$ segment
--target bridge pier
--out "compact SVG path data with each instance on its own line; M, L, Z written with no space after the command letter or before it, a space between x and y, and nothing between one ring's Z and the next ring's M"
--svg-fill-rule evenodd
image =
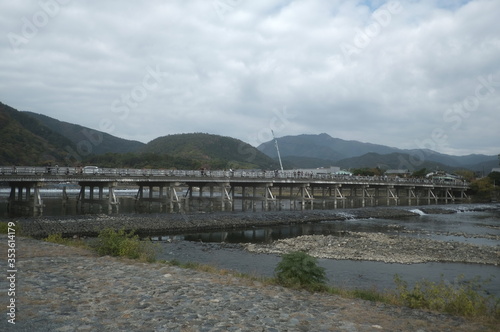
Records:
M431 205L431 199L434 199L437 206L438 202L438 197L434 194L433 189L434 188L428 188L427 191L427 204L430 205Z
M208 210L211 211L220 208L221 212L227 209L233 210L234 190L228 182L218 183L208 183L200 182L198 183L189 183L185 198L186 200L185 207L187 211L195 208L200 211ZM204 191L205 187L208 187L208 195L204 195ZM193 195L197 188L199 194ZM218 187L218 190L214 189ZM198 206L195 206L196 202Z
M151 211L153 203L158 203L160 212L174 212L176 207L178 211L182 211L182 203L177 193L176 188L179 183L171 182L136 182L139 188L135 198L136 200L136 207L139 209L144 209L147 203L147 209ZM144 188L148 188L148 194L145 198L144 192ZM158 188L158 192L155 196L156 188Z
M387 194L387 206L390 206L390 202L391 198L393 199L396 206L398 205L398 201L399 199L397 190L396 188L396 192L392 191L395 189L394 186L386 186Z
M8 212L11 213L24 210L26 212L32 213L36 215L42 214L43 210L43 203L40 194L41 183L36 181L27 182L27 181L20 182L8 182L11 189L10 194L8 200Z
M99 206L99 210L101 210L103 206L107 206L108 213L112 213L114 207L118 213L118 206L119 202L116 198L114 190L117 185L118 184L114 182L79 181L80 188L81 186L79 195L77 199L77 207L79 206L80 210L84 211L85 204L89 204L90 210L95 203ZM104 197L104 187L108 187L108 198ZM87 186L89 189L89 198L86 197L86 190ZM97 198L95 196L95 191L96 187L98 189Z

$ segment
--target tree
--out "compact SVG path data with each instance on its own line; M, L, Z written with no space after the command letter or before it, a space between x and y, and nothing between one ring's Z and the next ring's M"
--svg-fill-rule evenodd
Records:
M478 179L472 182L471 182L470 186L472 194L473 197L475 201L480 201L482 202L487 201L491 201L491 199L494 187L493 181L492 179L488 177L483 177L485 178Z
M469 170L457 170L455 173L463 178L467 181L470 182L474 180L475 178L476 177L474 172Z
M411 176L417 178L421 178L425 177L428 172L426 168L423 168L417 171L414 171Z

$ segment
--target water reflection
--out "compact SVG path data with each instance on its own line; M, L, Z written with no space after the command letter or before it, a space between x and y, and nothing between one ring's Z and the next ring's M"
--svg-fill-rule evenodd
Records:
M483 245L498 246L500 242L496 239L500 236L500 219L494 217L487 212L475 212L461 215L454 214L417 216L399 219L358 219L339 221L327 221L303 224L280 225L267 227L215 232L191 233L183 234L181 238L188 241L216 243L256 243L265 244L281 239L292 238L305 235L322 235L345 236L347 232L361 232L382 233L392 235L418 237L441 241L451 241ZM153 240L171 239L168 235L161 237L154 237ZM489 214L489 218L484 218L484 214Z

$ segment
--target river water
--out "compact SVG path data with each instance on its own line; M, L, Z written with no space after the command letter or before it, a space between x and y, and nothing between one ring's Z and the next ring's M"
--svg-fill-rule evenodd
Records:
M452 214L430 214L400 219L352 219L344 221L327 221L297 225L289 225L224 232L200 233L170 236L166 235L153 238L161 245L162 250L159 258L167 260L177 259L182 262L199 262L254 275L270 276L274 275L274 269L281 259L278 255L249 253L241 248L240 243L268 243L275 240L305 235L342 235L344 231L367 232L379 232L398 235L397 229L404 228L408 233L400 233L400 236L414 236L450 242L462 242L497 247L500 253L500 241L488 237L500 235L500 205L484 205L483 207L495 210L481 211L469 211L474 205L448 205L443 207L459 211ZM330 284L349 288L375 288L381 290L395 288L393 278L397 274L411 285L422 279L438 281L443 277L446 281L453 282L462 275L467 281L478 276L483 280L492 279L484 286L487 292L500 296L500 266L457 263L438 263L402 264L365 261L318 259L319 265L325 268Z
M268 243L278 239L291 238L303 235L342 235L345 231L358 232L377 232L429 238L433 240L463 242L496 247L500 252L500 241L490 238L500 235L500 204L476 205L443 205L437 207L454 210L453 214L423 214L418 216L400 219L348 219L344 221L333 221L325 220L321 222L296 225L285 225L261 228L251 228L230 232L197 233L191 234L158 236L153 238L161 247L160 259L210 264L218 267L255 275L273 276L275 267L281 259L278 255L249 253L241 248L240 243ZM350 288L376 288L381 290L394 288L393 278L396 273L410 284L423 279L439 281L441 277L450 282L454 282L462 274L466 280L479 276L483 279L492 279L485 287L485 290L500 297L500 266L453 263L436 263L404 264L345 260L319 259L319 264L324 267L330 284ZM71 199L65 204L61 204L61 190L43 192L44 206L43 216L69 216L81 213L76 208L76 201ZM117 193L120 201L120 213L134 213L134 191L125 190ZM0 189L0 216L8 217L6 206L9 189ZM407 207L420 213L419 207ZM485 211L471 211L480 207ZM405 232L398 233L403 228Z

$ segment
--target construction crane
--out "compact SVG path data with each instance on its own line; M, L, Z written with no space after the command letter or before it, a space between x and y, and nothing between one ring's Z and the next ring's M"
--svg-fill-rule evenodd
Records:
M280 154L277 140L272 129L271 128L272 135L274 139L276 148L279 161L281 170L283 173L283 167Z

